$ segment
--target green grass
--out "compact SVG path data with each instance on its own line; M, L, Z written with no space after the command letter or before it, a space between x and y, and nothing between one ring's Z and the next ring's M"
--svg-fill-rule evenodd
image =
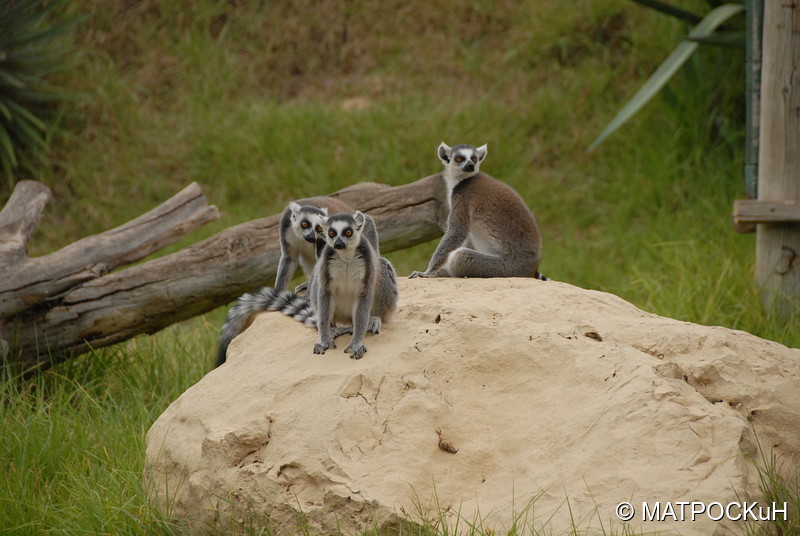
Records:
M161 515L146 504L146 494L142 487L144 437L149 426L172 400L201 377L207 367L203 361L186 362L185 358L193 354L201 355L214 338L208 327L196 326L188 333L185 327L172 328L169 337L142 339L86 355L28 381L6 376L0 382L0 398L3 404L0 423L4 432L0 438L0 532L14 534L179 534ZM210 336L197 339L193 335L205 329Z
M36 178L51 186L56 194L29 246L35 256L127 221L167 199L191 181L197 181L224 216L166 251L175 249L237 223L279 212L293 198L326 193L365 180L401 185L440 170L435 150L439 142L490 144L484 170L516 187L536 213L546 241L542 271L552 278L617 294L648 311L679 319L740 329L796 347L800 345L796 319L781 322L762 309L753 280L754 236L734 234L729 217L734 199L743 198L743 53L703 49L655 101L591 155L585 149L676 43L685 26L628 2L604 0L494 2L316 2L116 1L86 0L68 6L74 16L89 15L75 31L75 67L57 81L85 98L66 107L61 126L71 134L53 137L50 160ZM160 333L89 354L28 381L3 377L0 448L0 530L13 534L179 534L183 531L149 507L141 482L145 432L166 406L210 369L222 309ZM424 267L436 243L389 255L401 275ZM764 486L782 490L797 504L798 491L769 468ZM438 535L448 531L434 520L411 533ZM0 202L7 200L11 190L0 184ZM256 535L264 528L254 523L249 532Z
M778 515L771 530L778 535L793 535L800 534L800 486L800 471L787 471L782 462L759 444L757 456L753 460L759 476L760 486L764 493L764 504L780 504L779 508L786 504L789 516ZM750 522L745 531L748 536L761 534L757 523Z

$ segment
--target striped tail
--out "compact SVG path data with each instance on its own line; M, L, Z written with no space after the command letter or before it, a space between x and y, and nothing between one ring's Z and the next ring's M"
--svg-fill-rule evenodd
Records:
M250 324L258 313L266 311L278 311L297 320L307 326L316 328L316 319L308 298L287 290L277 291L272 287L263 287L259 291L243 294L230 309L220 333L219 340L219 346L215 363L215 368L226 362L227 348L234 338L243 332Z
M546 281L550 281L551 279L537 271L534 276L534 278L539 280Z

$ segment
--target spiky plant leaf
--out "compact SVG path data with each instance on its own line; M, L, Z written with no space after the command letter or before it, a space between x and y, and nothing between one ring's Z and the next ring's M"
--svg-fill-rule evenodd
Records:
M636 113L658 93L695 51L700 44L696 40L709 38L719 26L745 9L743 5L735 4L724 4L709 12L698 25L692 29L685 40L680 43L639 90L618 113L589 147L589 151L593 150Z
M67 30L75 24L75 20L53 22L54 12L69 0L0 0L0 170L8 182L12 182L16 173L21 169L31 173L47 148L46 133L51 126L50 121L54 111L54 104L69 97L64 91L51 84L49 77L65 68L65 50L62 38Z

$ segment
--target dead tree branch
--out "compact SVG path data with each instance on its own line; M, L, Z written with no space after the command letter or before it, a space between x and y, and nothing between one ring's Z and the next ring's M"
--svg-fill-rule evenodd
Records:
M219 216L216 207L208 206L198 185L193 184L154 210L115 229L76 242L55 253L33 259L27 257L25 243L39 220L50 191L36 182L21 181L0 216L0 272L6 274L0 283L0 336L9 350L5 361L26 369L42 368L88 350L120 342L141 333L153 333L169 325L216 308L257 287L273 284L280 253L277 239L279 214L231 227L175 253L109 274L112 269L135 262L177 240L183 234ZM361 183L330 194L373 216L378 227L383 253L405 248L440 237L444 221L442 182L439 173L404 186L392 187L375 183Z

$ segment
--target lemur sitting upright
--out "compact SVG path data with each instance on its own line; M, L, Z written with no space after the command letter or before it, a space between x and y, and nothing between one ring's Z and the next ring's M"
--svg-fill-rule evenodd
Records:
M233 339L244 331L252 322L258 313L266 311L279 311L310 327L317 327L317 319L313 305L307 296L297 295L301 288L309 284L314 279L312 271L310 281L298 287L295 292L271 287L264 287L257 291L243 294L229 310L220 333L215 368L226 362L227 349ZM291 221L293 228L314 230L315 243L309 242L320 256L327 245L325 230L327 217L315 207L301 206L293 207L293 202L286 210L293 210L298 217ZM363 213L364 221L361 235L379 256L377 229L373 219ZM334 339L344 334L352 333L351 325L331 328L331 334ZM380 329L380 323L372 321L369 327L371 332L377 333ZM382 263L386 263L394 278L394 272L388 260L381 258L382 272L386 270ZM307 221L310 225L302 225L302 221Z
M445 167L443 177L446 186L449 211L446 231L434 253L425 272L413 271L409 277L528 277L547 279L538 272L541 255L541 234L533 214L524 201L510 186L480 171L480 165L487 155L487 146L457 145L451 148L442 142L438 148L438 155Z
M351 352L352 359L360 359L367 350L362 341L366 332L379 333L383 322L392 316L396 308L398 293L395 271L390 262L380 256L364 232L368 225L369 217L358 211L353 214L339 214L331 216L326 220L325 231L327 244L319 258L310 284L309 297L316 316L319 339L314 346L314 353L323 354L329 348L336 347L331 324L352 326L353 339L344 351Z

